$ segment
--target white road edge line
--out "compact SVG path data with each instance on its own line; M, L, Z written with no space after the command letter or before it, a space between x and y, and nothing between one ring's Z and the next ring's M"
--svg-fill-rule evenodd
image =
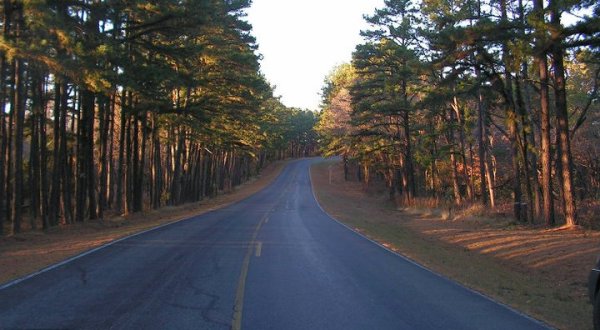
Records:
M539 325L548 329L555 329L544 322L522 312L510 306L496 300L491 297L466 286L441 274L434 271L399 253L366 236L350 227L327 213L320 204L316 196L313 182L311 169L313 164L310 164L309 169L309 177L313 198L321 211L330 219L355 234L365 239L378 246L386 251L395 255L420 268L433 274L438 277L455 284L487 300L497 304Z
M29 279L67 264L81 258L113 245L122 241L156 230L181 222L193 219L199 215L193 216L177 220L173 222L168 223L126 236L107 243L103 245L91 249L74 256L30 274L25 276L8 282L4 284L0 285L0 290L3 290L13 286ZM218 209L212 209L200 215L205 215L213 212Z
M125 240L131 238L174 224L192 219L198 216L203 216L249 199L257 193L271 186L281 175L291 163L298 162L298 160L292 161L284 166L280 171L275 178L273 178L269 184L258 191L238 201L227 203L221 206L214 208L209 208L206 212L189 217L181 219L155 227L123 237L79 254L47 267L35 272L13 280L0 285L0 291L6 289L24 281L44 273L62 266L83 257Z

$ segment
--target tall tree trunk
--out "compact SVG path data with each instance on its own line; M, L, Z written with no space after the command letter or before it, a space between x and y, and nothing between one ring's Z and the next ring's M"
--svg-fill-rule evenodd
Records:
M467 170L466 144L465 142L464 125L462 111L459 106L457 97L453 96L452 108L454 112L457 124L458 130L460 147L459 148L460 155L463 166L462 167L462 174L463 178L466 188L467 197L469 201L472 201L473 195Z
M142 209L142 204L141 206L142 198L141 199L142 191L142 182L138 182L141 165L140 154L140 145L139 141L140 137L138 116L134 116L132 120L133 129L132 138L133 145L132 146L132 178L130 186L132 190L132 212L140 212Z
M526 125L528 118L522 94L520 78L518 75L515 80L516 102L521 124L520 136L521 142L520 147L521 157L523 164L523 171L528 204L526 215L529 221L533 222L534 220L533 208L534 200L532 186L531 181L532 181L529 163L529 153L528 151L529 147L528 143L529 139L528 134L529 129Z
M133 115L128 117L126 127L125 149L126 157L126 175L124 187L125 187L125 205L126 209L125 213L127 214L133 211L133 186L134 174L135 170L133 166L133 148L132 125L135 125L136 120Z
M159 130L157 121L157 117L154 113L152 121L153 126L152 129L153 151L153 155L152 178L153 185L152 201L153 209L157 209L161 207L162 188L163 186L162 177L161 152L161 145L159 135Z
M107 181L108 191L107 204L108 208L112 209L114 205L115 193L115 181L119 180L116 175L115 167L114 150L115 139L116 131L116 100L118 96L116 90L111 97L110 116L109 127L108 131L109 133L108 137L109 141L108 160L109 165L108 172L108 177Z
M38 74L34 73L35 78L33 80L31 85L32 105L32 110L30 120L31 130L29 168L30 208L30 225L32 229L36 229L36 223L38 219L40 207L40 178L41 174L40 165L40 139L39 118L41 115L41 108L42 104L41 97L39 94L39 89L40 80Z
M145 112L142 116L140 124L141 126L141 137L140 154L136 181L136 185L140 187L137 195L136 206L139 212L143 210L144 194L145 180L144 179L145 165L148 135L147 122L147 115Z
M125 180L126 167L125 166L125 143L127 119L126 113L127 99L126 95L127 91L123 90L121 97L120 119L119 136L119 140L118 162L116 182L116 191L115 195L116 201L116 210L121 214L125 213L123 188L126 181Z
M61 174L62 166L60 154L60 148L61 126L60 128L62 114L61 113L61 104L62 90L62 85L57 77L54 86L54 112L53 141L53 155L52 184L50 198L49 222L52 227L59 223L60 205L60 194Z
M8 133L6 119L6 111L0 111L0 139L1 137L0 146L0 236L4 235L4 225L6 217L6 213L3 210L9 206L5 201L7 176L6 170L7 154L6 156L8 140ZM7 63L6 58L3 53L0 56L0 109L6 109L6 69ZM4 31L3 35L7 39L7 32L9 24L9 17L6 13L6 8L5 8L4 21ZM5 6L7 1L5 0Z
M94 93L86 89L81 91L80 100L80 110L78 135L77 184L77 192L76 221L83 221L87 218L94 219L96 218L95 176L93 146L94 146L94 119L95 97ZM87 217L86 216L86 208L87 210Z
M181 171L182 155L184 150L185 140L185 135L184 130L180 128L177 135L175 135L177 139L177 147L174 155L173 178L171 184L170 195L171 205L176 205L180 204L180 198L182 182L182 175Z
M561 24L561 15L558 0L553 0L550 2L552 31L552 38L553 44L551 49L553 61L555 100L557 123L557 132L560 148L559 161L561 165L560 177L562 182L563 200L565 220L567 226L574 226L578 225L575 202L572 173L572 161L568 117L568 113L566 93L566 86L564 62L564 51L561 44L563 40L559 33L562 29Z
M41 214L43 229L47 230L50 226L48 214L49 204L48 197L49 190L47 169L48 169L47 133L46 126L46 103L47 101L45 97L47 88L47 83L40 82L38 94L40 97L41 106L39 120L40 146L40 172L41 202Z
M403 126L405 145L405 163L404 170L406 173L408 189L405 191L407 198L407 202L412 202L413 198L416 197L416 186L414 169L413 160L413 155L411 137L410 117L408 111L403 111ZM409 104L407 95L406 90L406 86L403 86L403 91L405 104Z
M108 158L109 128L111 119L110 100L103 96L99 97L99 127L100 133L99 137L100 153L99 197L98 210L98 217L102 220L104 216L104 211L107 207L108 181L109 163Z
M86 143L85 138L86 122L81 99L81 92L77 97L77 108L76 112L77 116L77 127L76 158L76 162L75 177L76 181L75 200L75 222L83 222L85 218L86 196L87 189L86 176L86 162L85 147Z
M8 138L7 136L6 119L6 114L4 111L0 111L0 139L1 137L0 146L0 235L1 237L4 233L5 214L4 209L9 207L8 206L5 200L6 193L6 189L5 185L6 181L6 154ZM4 72L5 62L4 58L2 58L2 65L0 68L0 108L4 109L6 105L5 100Z
M505 41L502 46L502 59L505 75L505 82L504 91L506 104L505 106L508 124L509 137L511 144L512 170L514 175L513 186L513 208L514 218L518 221L522 221L522 206L521 173L519 163L518 120L515 110L515 104L513 94L513 80L511 66L511 57L508 45ZM507 22L507 5L506 0L501 0L500 2L502 21Z
M23 75L24 77L24 62L18 58L14 60L14 85L15 85L13 97L15 116L14 149L14 174L13 189L14 195L12 207L12 212L13 232L17 233L21 232L21 225L23 204L24 170L23 154L24 138L25 97ZM17 35L19 34L20 22L17 25ZM18 21L23 20L20 12Z
M89 107L86 113L86 120L87 136L85 148L86 160L86 178L88 199L89 219L93 220L97 218L97 208L96 175L96 171L94 149L95 118L95 104L96 94L90 91L85 91L88 93L87 97L84 93L84 98L90 98L83 104Z
M59 156L60 158L60 176L63 178L58 180L62 182L62 202L64 221L67 223L73 223L75 218L73 206L73 192L74 184L73 179L74 170L72 152L68 147L67 118L68 120L68 85L66 81L62 81L60 89L61 96L60 99L60 130L59 128L60 136L59 140L60 144ZM74 118L71 119L73 125L75 122ZM71 128L71 132L73 132L73 128Z
M486 131L485 120L486 120L484 98L481 90L481 86L479 86L478 91L478 136L477 134L478 141L478 149L479 163L480 173L481 183L480 181L481 189L481 201L484 206L488 205L489 191L486 181L486 151L487 148L485 142Z
M6 171L7 175L6 184L6 199L5 197L6 205L6 219L10 221L11 229L12 232L12 201L14 197L13 190L14 192L14 171L13 173L14 166L13 162L14 140L14 134L13 134L15 119L15 115L14 102L10 101L10 110L6 132L7 145L6 152L6 162L7 166ZM14 90L14 84L10 86L9 99L13 100ZM12 64L11 66L14 73L14 66Z
M455 151L453 147L450 155L452 170L452 180L453 188L454 202L457 206L458 205L460 204L462 199L460 191L460 187L458 177L458 172Z
M455 135L454 128L453 128L456 121L455 115L456 115L453 109L449 109L449 124L447 136L447 142L450 147L450 158L452 170L452 175L451 175L453 191L454 198L454 202L457 206L461 203L462 199L460 188L458 169L458 165L456 159L456 155L457 153L456 148L456 144L454 143Z
M495 164L494 159L492 154L491 161L489 156L485 163L485 173L488 189L489 187L489 194L490 206L493 210L495 207L495 174L494 176L495 170Z

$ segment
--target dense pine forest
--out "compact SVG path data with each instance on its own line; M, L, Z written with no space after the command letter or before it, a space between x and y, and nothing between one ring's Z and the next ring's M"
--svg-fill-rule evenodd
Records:
M326 78L321 115L281 104L261 71L256 43L244 16L250 0L143 1L101 0L49 1L4 0L1 4L0 81L0 157L0 235L80 222L201 200L245 182L273 160L314 154L317 130L324 155L343 155L347 178L356 177L367 185L374 177L385 181L391 198L405 205L450 203L457 206L480 205L492 209L506 208L518 220L537 224L578 226L584 214L600 210L600 118L598 96L600 72L600 5L594 1L457 0L386 0L384 6L365 18L372 28L362 32L365 42L357 46L350 64L340 65Z
M563 224L567 227L579 226L585 210L587 225L599 224L593 219L599 208L600 186L600 105L598 91L600 68L600 5L597 1L519 0L386 0L384 7L365 17L372 27L362 33L366 41L356 47L351 63L337 67L326 80L323 90L323 110L317 127L325 154L343 154L346 179L357 178L367 184L375 178L385 181L391 198L404 205L452 205L463 207L478 205L488 209L506 208L506 214L520 221L551 226Z
M317 118L312 112L285 107L273 94L273 90L261 73L251 26L244 19L243 10L249 6L249 1L209 0L178 1L162 0L147 1L101 0L45 1L5 0L1 2L0 81L0 130L0 235L79 222L195 201L229 190L257 173L270 161L310 154L314 148L312 128Z

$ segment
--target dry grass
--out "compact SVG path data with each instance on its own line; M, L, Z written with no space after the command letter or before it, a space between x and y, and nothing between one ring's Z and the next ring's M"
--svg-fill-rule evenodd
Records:
M333 178L329 184L328 169L332 162L318 164L312 168L312 176L318 199L325 209L333 216L368 236L432 269L511 306L561 329L591 329L591 307L588 302L586 287L589 271L600 251L600 232L584 230L559 230L519 226L504 218L477 216L485 212L475 207L456 216L443 209L412 208L399 210L397 206L388 200L387 195L378 193L377 188L365 194L360 183L343 181L341 167L334 165Z
M124 216L113 217L102 222L91 222L54 228L50 232L32 231L8 237L0 238L0 283L8 282L13 279L18 278L83 252L123 237L167 223L179 220L220 208L245 198L257 192L274 180L284 166L285 162L278 162L265 168L260 176L236 188L233 192L220 195L214 198L205 200L198 203L191 203L176 207L165 207L159 210Z

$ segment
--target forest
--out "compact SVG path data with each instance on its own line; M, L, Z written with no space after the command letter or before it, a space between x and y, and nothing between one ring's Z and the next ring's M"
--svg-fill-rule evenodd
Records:
M256 43L251 34L251 26L242 18L251 1L195 0L186 1L156 0L151 1L111 0L37 1L3 0L1 4L0 73L0 122L0 235L11 235L26 229L44 229L69 224L197 201L231 189L256 174L270 161L311 154L315 148L315 134L312 129L317 119L313 112L284 106L273 94L273 89L260 72Z
M405 205L448 203L457 207L477 205L492 209L506 209L518 221L549 226L595 226L589 218L600 208L600 117L599 88L600 66L600 5L594 1L490 0L385 0L385 6L364 17L372 27L362 32L365 42L356 47L351 63L340 65L326 78L321 113L284 106L260 70L260 57L250 24L244 19L250 0L143 1L107 0L41 1L2 0L0 10L0 138L0 235L11 235L26 229L42 229L202 200L241 184L274 160L315 154L318 138L323 155L343 155L346 178L355 177L367 184L375 178L385 181L391 198Z
M464 207L476 205L485 210L502 210L519 222L543 226L600 227L595 215L599 211L600 183L600 99L598 93L600 73L600 3L595 1L521 0L386 0L384 7L365 17L371 28L361 32L366 41L356 47L350 63L337 66L325 80L322 111L316 128L324 155L343 155L345 179L359 179L367 186L375 179L385 182L390 199L407 206L416 205Z

